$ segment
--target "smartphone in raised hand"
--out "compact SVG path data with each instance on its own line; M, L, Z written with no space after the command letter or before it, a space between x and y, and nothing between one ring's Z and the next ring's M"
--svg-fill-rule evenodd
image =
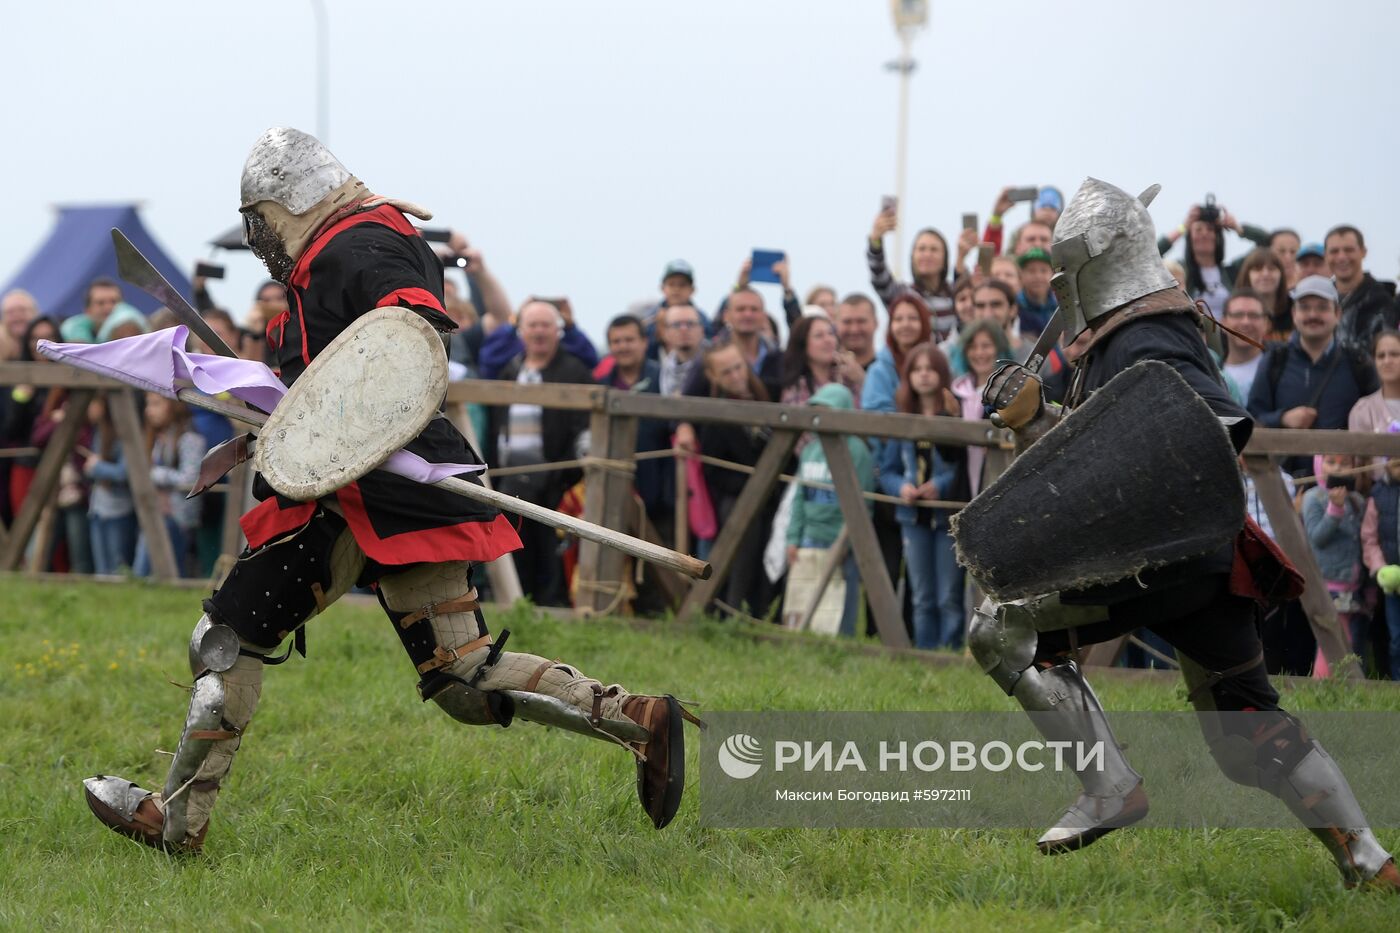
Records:
M1012 202L1031 202L1036 200L1039 191L1038 187L1032 186L1021 187L1013 188L1008 191L1007 196Z
M886 195L881 198L881 212L886 213L893 214L897 213L898 205L898 199L894 196Z
M976 230L978 226L978 215L975 213L962 213L962 230Z

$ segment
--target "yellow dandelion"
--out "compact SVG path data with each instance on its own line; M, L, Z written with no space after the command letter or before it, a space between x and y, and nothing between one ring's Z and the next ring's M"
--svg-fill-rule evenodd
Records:
M118 670L118 663L115 661L111 661L108 666L108 670Z

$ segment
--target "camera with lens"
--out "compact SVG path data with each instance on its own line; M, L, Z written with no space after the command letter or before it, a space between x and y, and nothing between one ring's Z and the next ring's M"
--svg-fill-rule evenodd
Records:
M1208 193L1205 198L1203 205L1199 208L1199 219L1217 226L1220 220L1220 210L1217 205L1215 197L1213 193Z

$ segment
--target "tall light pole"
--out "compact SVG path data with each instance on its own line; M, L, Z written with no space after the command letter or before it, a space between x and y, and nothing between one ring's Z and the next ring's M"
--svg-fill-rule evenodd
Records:
M328 38L328 23L324 0L311 0L316 25L317 47L317 138L324 144L328 144L328 109L329 105L328 70L329 45Z
M928 0L891 0L892 14L901 45L900 58L886 64L886 69L899 74L899 106L896 163L895 193L897 201L893 252L885 257L893 274L898 274L903 254L903 220L906 198L906 190L910 78L917 65L911 54L911 45L914 34L926 25L928 16Z

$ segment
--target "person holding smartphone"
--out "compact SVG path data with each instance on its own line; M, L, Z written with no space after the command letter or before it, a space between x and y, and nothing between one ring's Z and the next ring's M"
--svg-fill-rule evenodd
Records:
M921 228L915 236L910 259L911 279L907 284L896 280L889 269L884 250L883 237L895 229L897 222L897 201L886 196L872 226L867 242L867 259L872 285L888 311L906 289L914 290L928 306L933 317L934 334L943 340L956 330L957 322L951 286L948 281L949 253L947 240L937 229L930 227Z

